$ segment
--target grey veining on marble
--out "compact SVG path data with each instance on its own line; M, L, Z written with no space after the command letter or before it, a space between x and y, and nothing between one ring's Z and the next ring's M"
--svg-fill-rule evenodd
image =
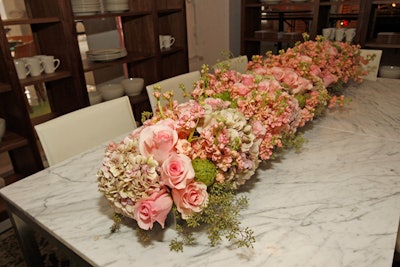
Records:
M139 243L132 225L123 225L119 233L109 234L112 211L97 189L96 173L102 160L104 147L99 147L24 179L0 190L1 194L18 208L24 210L34 221L92 264L98 266L271 266L322 266L327 267L352 266L391 267L400 212L400 80L378 79L378 83L367 81L357 88L350 88L345 92L354 100L342 109L333 109L320 119L313 121L304 134L307 141L300 154L290 151L278 160L262 164L256 174L240 191L249 198L249 207L241 212L242 225L254 230L256 237L254 248L232 248L227 241L216 247L210 247L204 234L196 233L199 242L197 246L185 248L183 253L169 252L169 241L175 237L173 229L155 233L155 242L146 247Z

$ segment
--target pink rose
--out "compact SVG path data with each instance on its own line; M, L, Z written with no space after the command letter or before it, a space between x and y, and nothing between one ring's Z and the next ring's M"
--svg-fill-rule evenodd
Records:
M148 198L139 200L136 204L134 208L134 218L137 222L140 228L146 230L152 229L153 225L156 221L164 228L166 218L172 207L173 202L171 196L167 193L165 189L154 193Z
M318 66L314 65L311 65L310 68L310 73L314 78L322 76L321 75L321 70Z
M153 156L155 160L162 164L163 161L168 157L170 153L174 152L175 146L178 140L178 135L173 125L173 121L171 119L167 119L159 122L153 125L144 128L140 133L138 143L140 153L146 157Z
M295 71L287 69L284 76L282 81L288 85L290 87L296 87L297 83L298 75Z
M285 72L283 68L279 67L272 67L271 69L271 73L275 78L276 79L279 81L280 81L284 78L285 74Z
M323 78L324 86L327 87L337 82L338 78L330 73L325 73L327 74L324 74Z
M180 212L183 219L187 219L194 213L200 212L207 203L208 199L207 187L204 183L198 182L192 182L183 189L179 190L175 189L172 190L172 195L173 199L178 211Z
M281 85L280 84L277 80L273 79L274 80L264 80L259 83L258 86L259 91L267 91L273 93L275 93L277 90L281 89Z
M249 87L241 83L235 83L234 88L235 88L235 92L239 95L241 96L245 96L251 91Z
M186 187L186 185L194 179L195 173L191 161L189 157L183 154L178 154L174 153L169 156L163 163L161 167L161 178L165 185L169 186L171 188L181 189Z
M242 74L241 79L243 80L240 82L246 86L250 86L254 84L254 75L248 74Z

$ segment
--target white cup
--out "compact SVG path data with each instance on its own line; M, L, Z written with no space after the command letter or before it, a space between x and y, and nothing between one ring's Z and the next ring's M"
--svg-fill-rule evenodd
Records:
M326 28L322 29L322 34L325 38L327 40L331 40L331 37L333 28Z
M159 36L160 44L160 49L167 49L171 48L171 47L175 42L175 38L170 35L161 35Z
M340 42L343 41L344 37L345 37L345 33L346 29L344 28L338 28L337 30L336 28L335 35L335 40Z
M335 40L335 38L336 28L324 28L322 31L322 33L326 40L331 40L331 41Z
M44 66L43 64L38 57L25 57L23 58L22 58L26 63L30 65L30 71L31 69L30 75L34 77L37 76L41 75L41 74L44 70Z
M19 79L24 79L30 74L31 70L30 65L23 60L21 59L14 59L14 63L17 73Z
M356 29L354 28L347 28L345 32L345 38L346 42L347 42L351 43L353 40L356 34Z
M38 55L34 57L37 57L41 61L44 67L44 72L47 74L54 73L56 69L60 66L60 61L59 59L55 59L54 56L48 55Z

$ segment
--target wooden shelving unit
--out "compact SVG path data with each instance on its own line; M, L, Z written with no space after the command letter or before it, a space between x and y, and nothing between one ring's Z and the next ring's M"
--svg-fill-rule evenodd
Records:
M300 21L308 21L308 26L307 31L312 39L318 35L322 35L322 29L329 27L347 27L356 28L356 34L353 43L358 44L365 48L374 49L382 49L393 62L400 62L400 57L399 52L400 42L392 43L381 43L377 38L377 34L384 31L399 32L400 26L400 2L384 0L350 0L346 1L320 0L307 0L303 2L286 0L277 1L271 5L267 2L258 0L242 0L241 54L250 56L256 54L263 54L262 45L263 42L272 42L278 47L282 40L272 34L269 36L262 38L256 36L255 32L263 29L265 20L279 20L284 23L292 23ZM303 14L291 14L291 10L302 10L307 11ZM293 31L285 25L283 31ZM280 17L276 15L281 10ZM392 6L393 2L397 4Z

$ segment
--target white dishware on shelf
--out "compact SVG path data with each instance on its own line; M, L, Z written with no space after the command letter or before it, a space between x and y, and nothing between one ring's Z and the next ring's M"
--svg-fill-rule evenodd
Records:
M103 100L102 93L99 91L92 91L88 92L88 93L90 105L94 105L102 102Z
M347 43L348 41L350 44L353 40L356 34L356 28L347 28L345 31L345 39Z
M344 28L337 28L335 31L335 40L339 42L343 41L344 37L345 37L345 33L346 29Z
M56 69L60 66L60 60L51 55L38 55L34 57L37 57L41 61L44 67L44 73L51 74L49 73L54 73Z
M129 10L129 5L128 0L104 0L104 10L110 12L120 12Z
M114 48L110 49L104 49L92 50L88 50L86 53L88 59L94 61L108 61L113 60L127 56L127 52L125 48Z
M72 7L74 14L79 15L92 15L97 13L101 11L101 4L99 0L71 0Z
M14 64L16 69L17 75L19 79L23 79L27 78L27 77L30 73L31 72L30 65L25 62L24 60L20 59L14 59Z
M138 95L142 92L144 85L144 79L142 78L129 78L121 81L121 84L123 87L126 95L130 96L134 96Z
M29 65L30 69L30 75L33 77L39 76L43 73L44 69L44 65L39 58L35 57L24 57L22 58L21 59L26 62L25 63Z
M379 68L379 76L383 78L399 79L400 77L400 66L386 65L384 65Z
M117 83L110 83L108 84L104 84L97 87L97 90L101 92L102 96L105 101L115 99L123 96L124 94L124 89L121 84Z
M160 45L160 49L168 49L172 47L172 46L175 42L175 38L171 35L160 35L159 37Z
M331 41L335 40L335 33L336 29L334 28L324 28L323 30L322 28L322 33L326 40L331 40Z

